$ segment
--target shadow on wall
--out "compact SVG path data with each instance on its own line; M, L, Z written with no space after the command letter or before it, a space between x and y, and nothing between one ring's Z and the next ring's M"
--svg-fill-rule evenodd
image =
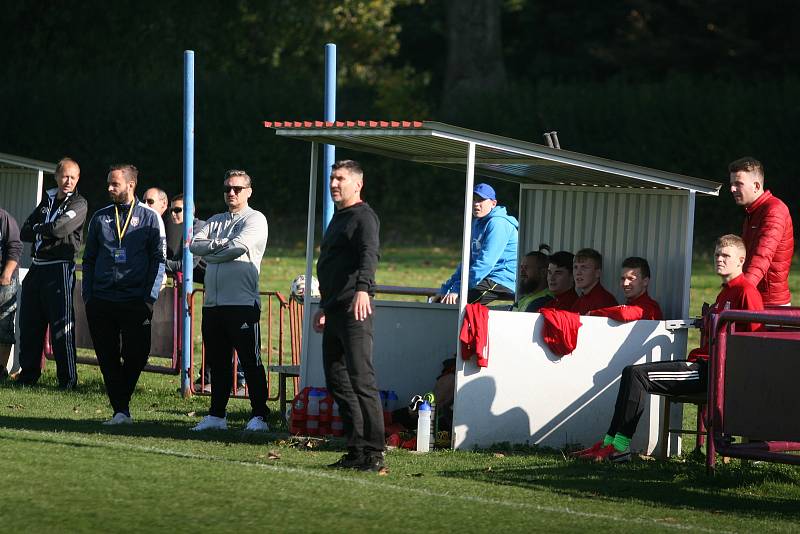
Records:
M512 435L516 433L515 429L524 428L530 428L530 419L526 411L519 407L511 409L496 415L491 413L490 409L493 402L473 402L477 399L494 399L497 392L497 387L494 379L490 377L482 377L465 384L458 394L460 399L465 399L458 403L458 412L465 410L471 414L470 419L488 422L480 428L472 428L467 425L460 425L466 427L465 434L463 441L467 443L475 442L479 443L486 441L480 437L488 434L505 435Z
M646 363L654 361L654 350L659 349L662 354L670 354L676 347L677 339L673 342L668 336L660 335L648 340L659 323L651 321L637 323L625 340L611 358L608 365L596 373L593 378L594 385L560 412L531 436L531 442L537 444L555 432L569 420L581 416L581 412L589 411L593 413L582 414L592 419L596 419L597 403L603 403L603 410L612 413L618 389L612 385L619 380L624 362L633 361L631 349L638 346L635 358L644 358ZM639 425L647 425L649 418L646 410ZM609 319L609 328L621 324ZM539 342L534 332L534 344ZM602 422L610 424L610 415L608 421Z

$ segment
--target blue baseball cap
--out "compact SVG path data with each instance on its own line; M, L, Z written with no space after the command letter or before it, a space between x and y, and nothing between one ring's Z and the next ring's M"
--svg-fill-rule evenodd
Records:
M496 200L496 194L494 189L489 185L485 183L479 183L474 188L473 193L485 199Z

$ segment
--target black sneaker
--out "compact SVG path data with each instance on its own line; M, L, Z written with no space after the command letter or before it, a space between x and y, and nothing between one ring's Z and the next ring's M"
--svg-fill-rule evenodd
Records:
M372 454L364 457L362 464L358 468L358 470L363 472L380 473L385 473L386 469L384 460L384 456L381 454Z
M365 464L365 456L359 453L359 454L349 452L344 455L337 461L327 466L331 468L350 469L358 468L359 469Z

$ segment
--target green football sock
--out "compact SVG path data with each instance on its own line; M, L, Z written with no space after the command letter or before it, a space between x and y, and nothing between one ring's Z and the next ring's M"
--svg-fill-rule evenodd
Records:
M612 436L608 434L606 434L603 439L603 447L613 444L614 440L614 436Z
M612 444L617 452L623 452L629 448L630 443L631 439L619 433L617 433L614 438Z

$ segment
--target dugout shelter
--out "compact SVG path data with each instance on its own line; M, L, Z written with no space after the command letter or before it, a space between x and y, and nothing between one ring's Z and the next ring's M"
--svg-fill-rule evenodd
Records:
M519 185L519 256L547 242L554 251L594 247L604 255L603 285L624 302L618 287L619 266L626 256L647 257L653 272L648 293L660 303L667 320L620 323L602 317L582 317L576 351L560 359L542 341L543 320L540 314L491 310L489 314L489 366L482 369L458 356L452 446L461 449L504 442L556 447L592 443L607 430L622 369L628 364L684 358L686 353L695 200L697 195L719 195L719 183L444 124L425 121L264 122L280 136L311 142L307 247L307 277L312 273L319 150L322 144L450 169L463 176L464 206L461 262L466 270L469 264L472 192L477 177L508 181ZM460 350L458 340L459 319L463 314L467 289L463 286L458 305L416 303L376 300L374 356L379 388L396 390L401 399L430 390L442 359ZM320 336L309 326L318 302L305 295L301 386L324 386ZM646 410L631 449L651 453L659 447L677 448L680 442L659 443L659 399ZM673 409L673 423L678 426L682 413Z

